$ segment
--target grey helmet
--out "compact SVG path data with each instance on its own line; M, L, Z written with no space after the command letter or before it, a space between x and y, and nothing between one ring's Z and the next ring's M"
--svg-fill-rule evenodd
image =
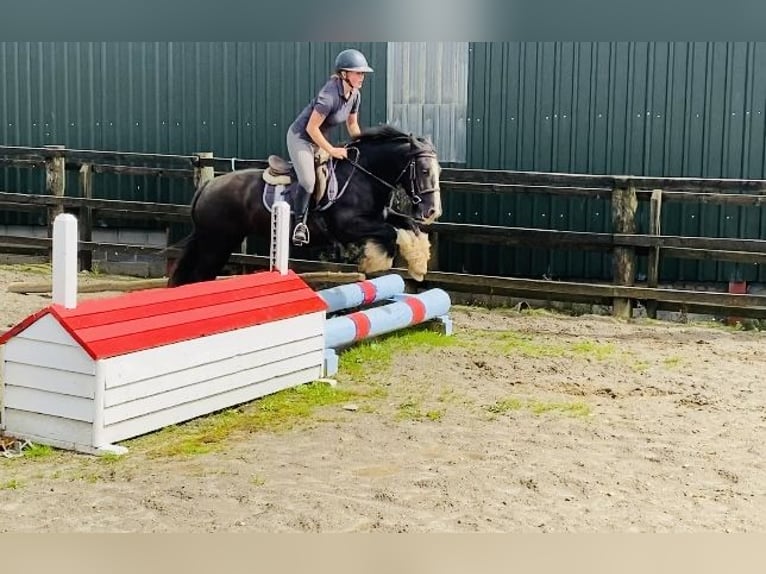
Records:
M342 70L356 72L373 72L373 69L369 66L365 57L360 51L353 49L347 49L340 52L335 59L335 68L337 72Z

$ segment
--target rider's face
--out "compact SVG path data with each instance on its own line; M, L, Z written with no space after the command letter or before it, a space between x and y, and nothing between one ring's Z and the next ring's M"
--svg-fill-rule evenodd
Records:
M345 71L346 78L351 86L356 89L360 89L362 86L364 80L365 74L364 72Z

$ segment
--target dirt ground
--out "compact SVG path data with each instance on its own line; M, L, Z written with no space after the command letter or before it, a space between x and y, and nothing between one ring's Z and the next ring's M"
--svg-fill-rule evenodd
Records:
M395 354L392 365L341 370L335 389L358 393L349 399L316 407L309 415L296 415L290 424L223 435L209 452L157 456L157 447L195 430L204 420L128 441L129 454L115 460L55 450L36 457L0 458L0 532L210 532L214 531L311 532L756 532L766 530L766 361L765 334L697 324L617 321L605 316L569 316L546 313L457 307L453 311L455 336L448 347L426 343ZM4 330L50 302L49 296L7 293L8 283L42 278L40 274L16 267L0 267L0 329ZM257 400L246 408L252 413L261 407Z

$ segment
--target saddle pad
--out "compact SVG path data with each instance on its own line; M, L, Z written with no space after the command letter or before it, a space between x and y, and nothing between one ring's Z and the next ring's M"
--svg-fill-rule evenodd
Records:
M296 183L294 182L287 186L280 184L276 185L266 182L264 186L263 199L263 206L270 212L272 212L274 203L277 201L286 201L291 209L291 213L294 213L293 199L295 195Z

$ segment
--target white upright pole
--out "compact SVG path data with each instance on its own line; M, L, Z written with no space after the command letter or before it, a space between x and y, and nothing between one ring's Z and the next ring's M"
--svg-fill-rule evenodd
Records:
M52 301L67 308L75 308L77 303L77 272L78 228L77 220L74 215L64 213L55 217L53 225L53 257L52 264L53 284Z
M283 201L279 201L274 203L272 210L271 248L270 251L270 270L278 270L282 276L288 274L289 249L290 217L290 208L288 203Z

